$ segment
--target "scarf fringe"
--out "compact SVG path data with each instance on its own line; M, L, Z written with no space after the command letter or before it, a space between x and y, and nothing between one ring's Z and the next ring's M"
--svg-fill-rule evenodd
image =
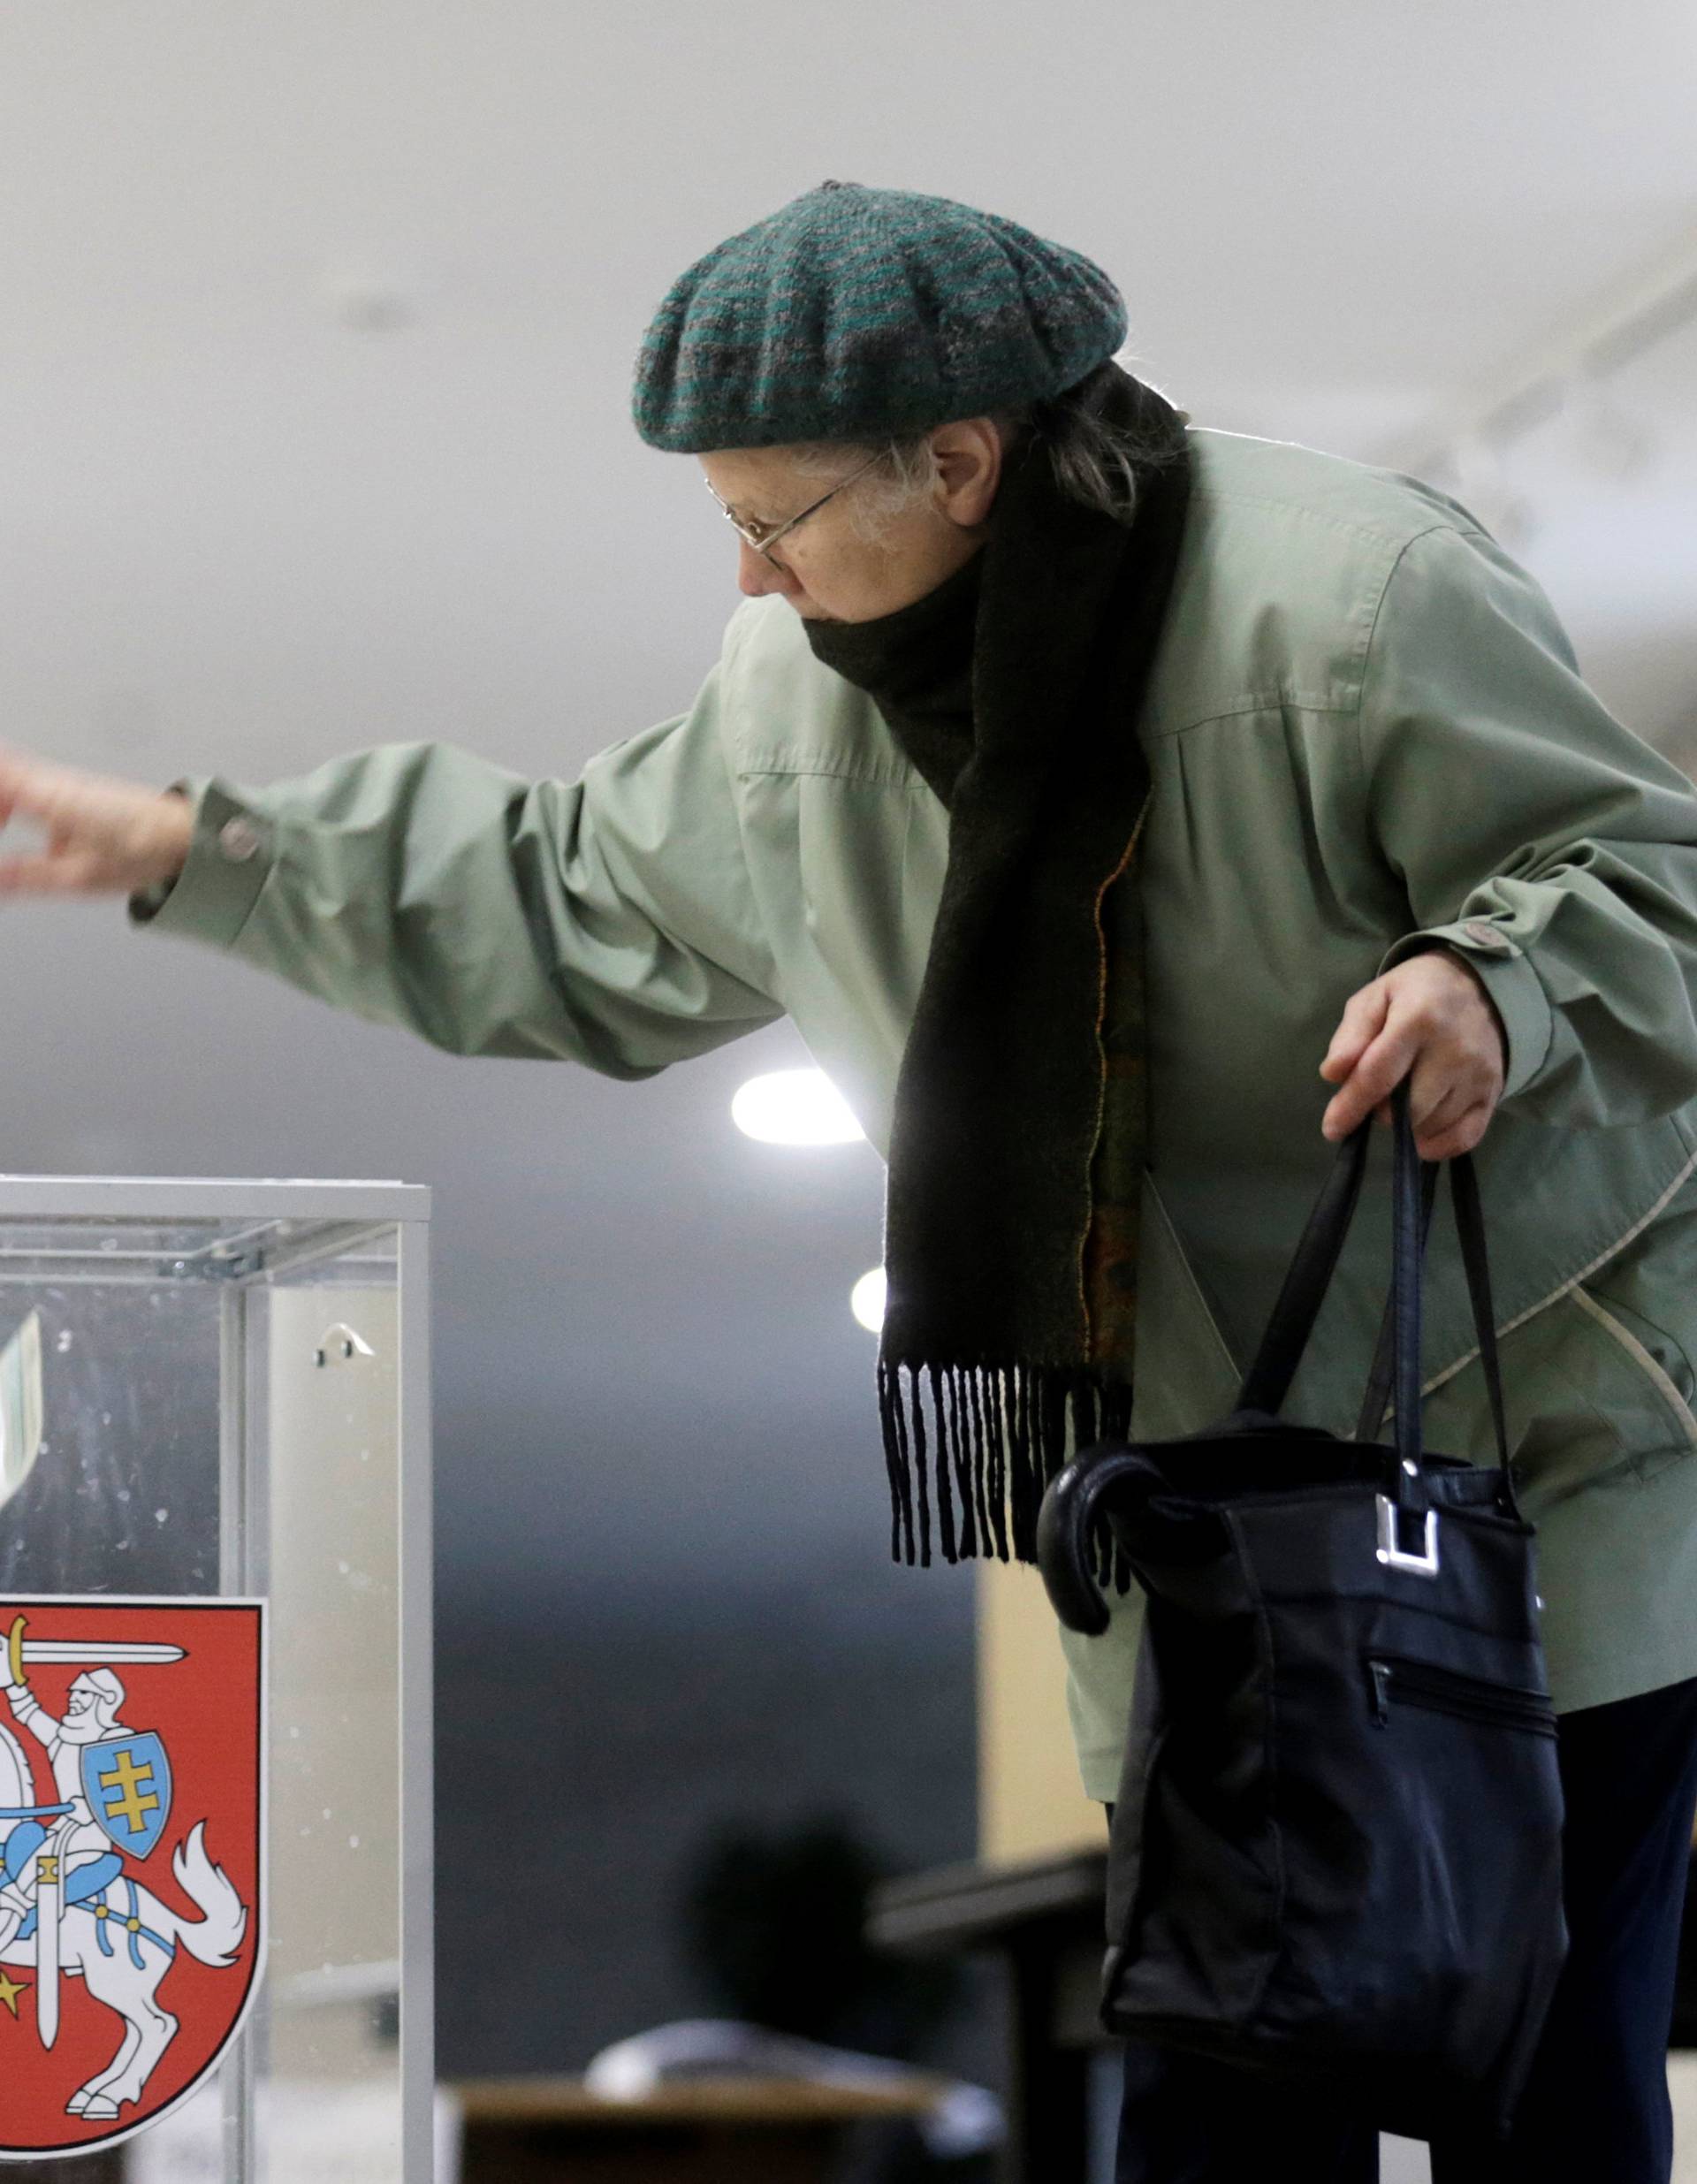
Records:
M942 1560L991 1559L1035 1564L1038 1517L1044 1492L1066 1463L1069 1427L1076 1449L1129 1436L1130 1389L1103 1385L1084 1370L1025 1366L899 1366L879 1362L878 1393L892 1510L891 1559L927 1567L932 1563L932 1496ZM1124 1596L1134 1582L1130 1561L1104 1516L1096 1518L1089 1542L1095 1580Z

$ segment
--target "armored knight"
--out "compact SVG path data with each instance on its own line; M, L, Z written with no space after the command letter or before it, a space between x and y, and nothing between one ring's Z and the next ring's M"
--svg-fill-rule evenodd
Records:
M122 1870L122 1861L90 1809L84 1784L82 1758L87 1747L132 1734L119 1717L126 1691L115 1672L102 1666L79 1674L70 1686L66 1715L57 1718L43 1708L27 1684L15 1679L4 1648L0 1647L0 1680L16 1721L47 1749L60 1808L49 1830L33 1822L13 1830L0 1854L0 1949L11 1940L31 1909L31 1883L42 1854L56 1858L66 1904L103 1890Z

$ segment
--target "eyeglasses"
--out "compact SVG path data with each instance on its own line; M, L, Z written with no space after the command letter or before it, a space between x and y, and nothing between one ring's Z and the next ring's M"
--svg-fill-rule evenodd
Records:
M819 498L796 514L776 526L740 521L711 484L711 481L704 481L715 503L745 544L768 559L774 567L780 567L769 552L773 544L881 460L884 453L881 449Z

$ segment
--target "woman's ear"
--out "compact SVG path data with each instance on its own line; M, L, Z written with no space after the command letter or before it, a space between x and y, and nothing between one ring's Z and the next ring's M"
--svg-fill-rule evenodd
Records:
M941 514L962 529L976 529L988 520L1001 478L1001 438L994 422L986 415L953 422L940 428L931 436L939 487L936 505Z

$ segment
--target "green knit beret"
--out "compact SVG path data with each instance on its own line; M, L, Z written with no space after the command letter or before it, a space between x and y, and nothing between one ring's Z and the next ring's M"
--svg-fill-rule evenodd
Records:
M642 438L674 453L901 434L1054 396L1116 352L1128 332L1124 300L1109 277L1090 260L998 217L943 197L829 180L708 252L672 285L646 333L637 363L632 407Z

